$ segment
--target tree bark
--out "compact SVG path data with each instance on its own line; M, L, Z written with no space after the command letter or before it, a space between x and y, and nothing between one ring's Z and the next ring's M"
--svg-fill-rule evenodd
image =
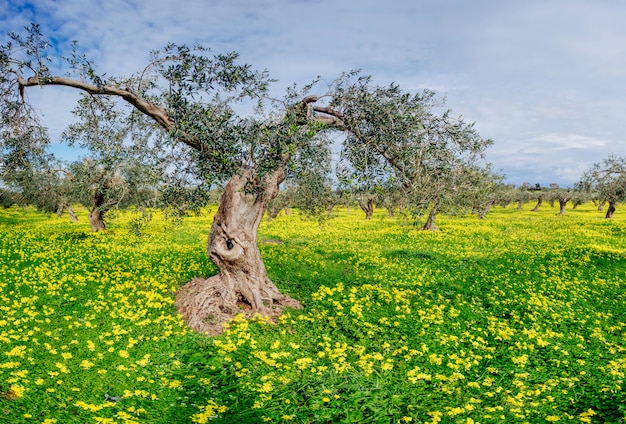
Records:
M374 202L373 198L368 198L365 200L359 201L359 205L361 209L365 212L366 216L365 219L368 220L372 219L374 210Z
M543 198L539 198L537 203L533 209L532 208L532 212L538 212L540 207L541 206L543 202Z
M189 327L199 332L213 335L222 333L222 325L240 312L251 316L256 313L274 318L281 314L283 307L302 308L301 302L282 294L268 277L257 243L257 231L267 207L267 201L278 195L278 187L284 178L284 173L280 170L267 177L265 190L257 194L245 194L244 187L255 176L247 169L242 175L236 175L231 178L226 186L210 232L207 250L208 255L219 268L219 274L207 279L195 278L180 289L177 295L176 306Z
M520 210L521 210L523 206L523 202L522 200L518 200L518 204L517 209Z
M609 206L606 213L605 218L608 219L612 218L613 215L616 209L616 202L614 201L609 201Z
M569 199L559 199L559 203L560 207L559 215L563 216L565 214L566 206L567 202L571 199L567 198Z
M106 229L104 218L105 211L102 207L105 202L105 197L103 191L98 190L94 195L92 201L92 208L88 216L92 232L96 232L101 231Z
M435 217L436 219L437 212L436 208L433 208L429 213L425 224L424 225L421 229L421 230L428 231L435 231L439 228L435 225Z
M78 219L71 205L69 204L68 204L65 206L67 210L70 217L70 220L73 222L78 222Z
M489 200L491 201L487 202L485 206L480 210L479 210L477 215L480 220L485 219L486 215L487 215L494 204L496 204L496 200Z

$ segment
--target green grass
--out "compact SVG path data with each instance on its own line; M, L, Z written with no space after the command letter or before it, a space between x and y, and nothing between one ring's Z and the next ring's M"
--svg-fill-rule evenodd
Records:
M275 325L261 319L236 319L222 337L210 338L187 331L172 305L177 287L193 277L217 272L204 250L212 219L211 210L178 223L166 221L157 211L148 223L139 222L139 212L120 212L111 220L109 233L90 234L84 210L78 209L80 223L23 209L0 210L0 423L167 423L210 422L231 423L282 422L315 423L353 422L357 423L626 422L626 237L626 220L618 210L613 220L606 220L590 203L559 217L556 210L545 206L539 213L498 207L482 221L472 217L438 217L439 232L421 232L399 219L388 218L382 210L369 222L360 211L339 210L322 224L293 215L262 223L258 241L270 276L282 291L302 301L306 308L285 313Z

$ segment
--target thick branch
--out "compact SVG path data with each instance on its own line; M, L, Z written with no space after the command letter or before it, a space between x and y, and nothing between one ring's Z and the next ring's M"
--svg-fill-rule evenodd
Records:
M172 131L175 127L175 123L171 118L168 112L162 107L139 96L129 88L124 88L108 85L99 86L82 81L63 77L56 76L40 78L39 76L34 76L26 79L18 75L18 83L22 94L25 87L48 85L56 85L70 87L82 90L93 95L108 95L120 97L137 109L137 110L153 119L163 128L168 131ZM194 137L188 137L182 136L180 141L197 150L202 151L203 147L199 140Z
M329 107L316 106L313 104L319 100L318 96L311 95L306 97L302 100L302 104L312 112L317 112L318 114L313 116L310 112L307 117L313 120L312 121L321 123L327 126L336 128L344 131L347 127L343 119L344 118L342 113ZM320 117L319 113L324 114Z

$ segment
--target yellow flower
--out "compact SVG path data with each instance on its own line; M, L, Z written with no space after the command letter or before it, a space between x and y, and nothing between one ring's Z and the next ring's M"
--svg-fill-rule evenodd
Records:
M9 391L13 398L22 398L25 390L23 386L18 385L11 385Z
M94 366L95 365L91 362L87 360L82 360L80 366L84 369L88 369Z
M218 417L218 414L227 411L227 406L217 404L214 400L209 400L207 404L201 408L203 412L196 414L192 415L191 419L193 423L202 424L206 424L212 419Z
M178 380L174 380L170 382L168 386L170 387L168 388L172 388L174 389L178 388L182 386L182 382Z

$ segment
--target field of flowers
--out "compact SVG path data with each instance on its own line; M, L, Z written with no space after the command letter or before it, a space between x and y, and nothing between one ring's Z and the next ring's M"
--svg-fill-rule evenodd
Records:
M474 217L438 217L439 232L419 232L401 218L390 218L381 212L368 222L359 211L338 210L328 221L304 220L295 213L262 224L258 241L271 278L282 291L302 301L306 308L285 313L275 325L262 319L235 319L222 336L210 338L187 331L172 305L177 288L192 277L216 273L204 250L215 207L180 223L167 220L156 210L148 221L135 210L113 215L108 233L91 234L84 210L78 209L80 222L16 208L0 210L0 423L251 423L274 422L319 423L453 423L626 422L626 211L607 221L590 203L559 217L549 206L534 214L529 203L523 210L496 208L482 222Z

